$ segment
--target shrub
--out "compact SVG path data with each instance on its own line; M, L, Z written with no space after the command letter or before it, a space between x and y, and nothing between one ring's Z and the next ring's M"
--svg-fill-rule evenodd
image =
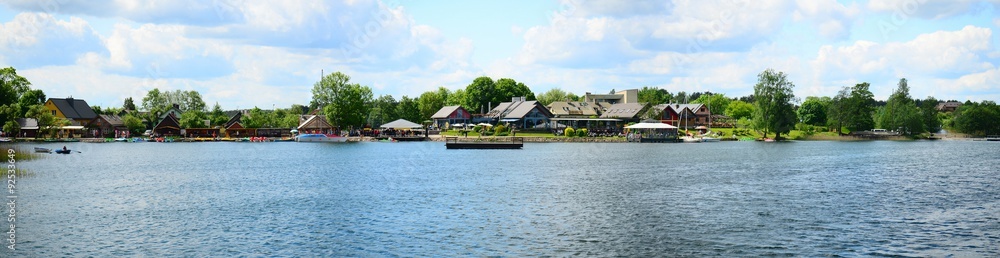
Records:
M507 128L503 125L497 125L494 129L494 133L496 134L505 133L507 132Z
M487 130L485 131L484 131L482 135L486 136L490 136L494 134L493 131Z
M474 126L472 130L476 132L481 132L482 126L478 125L477 125L475 126Z
M588 130L586 128L582 128L577 130L576 129L577 136L580 137L588 137Z
M500 132L495 134L497 135L495 136L509 136L509 133L507 132Z
M564 135L568 137L574 137L575 135L575 130L571 127L567 127L564 132Z

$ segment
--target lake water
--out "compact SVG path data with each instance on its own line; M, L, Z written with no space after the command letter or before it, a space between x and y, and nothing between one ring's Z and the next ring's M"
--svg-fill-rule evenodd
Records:
M71 143L68 147L82 152L69 155L48 155L43 159L19 164L36 174L18 181L17 251L3 250L3 257L114 256L511 256L762 256L766 255L825 256L1000 256L1000 143L956 141L919 142L833 142L656 144L526 143L523 150L446 150L441 142L324 144L292 143Z

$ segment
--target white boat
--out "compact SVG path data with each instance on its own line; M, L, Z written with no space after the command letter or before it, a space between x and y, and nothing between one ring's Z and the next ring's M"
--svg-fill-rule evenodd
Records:
M684 136L679 138L686 143L695 143L702 142L702 140L703 139L690 136Z
M348 137L339 136L331 134L301 134L295 137L296 142L346 142Z
M9 138L3 137L4 138L0 138L0 142L9 142L13 141Z
M719 138L707 137L703 137L701 138L702 142L719 142L722 140Z
M40 153L48 153L52 152L52 150L48 148L36 147L34 147L34 151Z

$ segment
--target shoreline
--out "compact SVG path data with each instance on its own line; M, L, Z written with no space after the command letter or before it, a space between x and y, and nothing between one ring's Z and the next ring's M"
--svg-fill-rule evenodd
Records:
M520 136L502 136L498 137L492 136L487 137L472 136L468 137L457 137L459 142L507 142L513 137L522 138L524 142L539 143L640 143L633 141L629 141L624 137L568 137ZM824 136L818 135L806 137L802 139L787 139L782 141L820 141L843 142L872 141L984 141L986 138L953 137L929 138L912 138L904 136L887 137L877 139L846 136ZM12 142L3 142L7 144L28 143L130 143L135 142L110 142L103 138L71 138L67 139L12 139ZM207 138L178 138L172 143L201 142L237 142L260 143L244 141L236 138L221 138L217 139ZM348 137L348 142L378 142L378 139L371 137ZM437 142L444 142L447 137L454 136L431 135L424 141ZM294 142L293 139L270 137L264 142ZM723 138L721 142L737 141L741 140L729 138ZM155 142L150 139L142 142Z

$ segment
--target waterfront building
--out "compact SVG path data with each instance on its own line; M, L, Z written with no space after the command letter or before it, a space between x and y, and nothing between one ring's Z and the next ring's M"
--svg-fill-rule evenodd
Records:
M430 117L434 120L435 125L440 128L445 128L445 127L457 124L467 124L471 122L472 117L470 113L465 109L460 106L457 105L453 106L446 106L442 108Z
M502 123L509 123L519 128L535 128L537 127L544 128L548 127L548 123L552 115L547 108L536 101L528 101L523 97L514 97L511 102L502 102L484 116L488 119Z
M583 97L584 102L593 103L606 103L610 104L631 103L638 103L638 89L631 89L627 90L618 91L612 94L593 94L587 91Z
M299 119L300 123L297 129L299 133L323 133L328 134L332 133L335 127L330 124L327 120L326 115L301 115Z
M961 102L951 101L947 102L943 102L939 103L936 107L937 110L941 112L953 112L957 110L962 104Z
M19 118L14 120L20 125L20 130L17 137L22 137L26 138L33 137L38 137L39 127L36 119L32 118Z
M49 98L44 105L55 117L69 120L71 125L60 127L58 130L57 136L81 137L85 126L98 116L87 103L85 100L69 97L67 98Z
M712 114L705 104L662 104L652 107L661 113L660 121L667 124L688 129L700 126L709 126Z
M181 136L180 128L181 129L175 113L168 112L163 115L160 120L153 128L153 133L158 136Z
M609 106L607 109L599 118L612 119L619 119L625 123L634 122L638 122L642 119L642 115L646 113L651 106L647 103L620 103Z
M116 133L128 131L121 117L117 115L99 115L84 127L90 130L90 136L94 137L117 138Z

